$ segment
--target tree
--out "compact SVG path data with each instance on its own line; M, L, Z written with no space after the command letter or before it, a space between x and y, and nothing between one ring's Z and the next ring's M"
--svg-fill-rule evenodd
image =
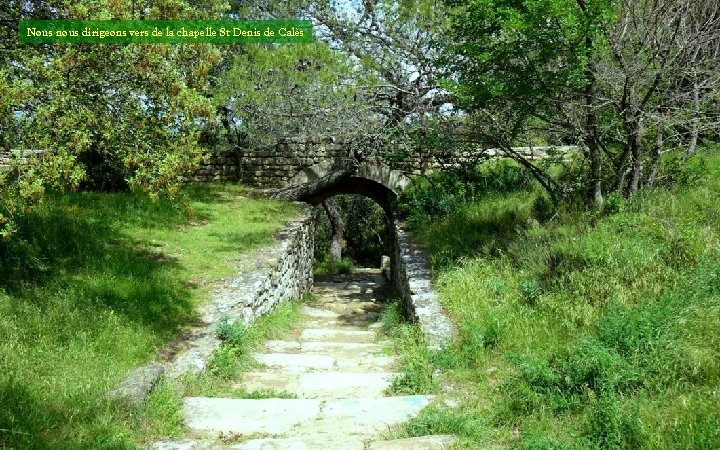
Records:
M11 176L5 175L0 186L3 200L0 212L7 219L41 198L42 191L47 187L76 189L80 186L105 189L141 188L155 195L175 195L185 172L199 157L198 137L201 124L212 119L214 113L207 90L210 71L219 60L219 53L213 45L21 45L17 43L17 20L22 19L172 19L215 16L224 8L221 1L190 2L183 0L161 0L150 3L124 0L101 4L90 0L52 2L33 0L29 1L11 1L3 12L2 53L0 60L0 92L2 90L0 132L4 148L43 150L43 156L13 167Z
M258 45L248 46L232 58L225 72L221 74L215 90L214 101L222 112L223 124L229 144L258 147L276 144L279 138L298 135L313 136L322 134L334 136L341 140L368 131L370 111L358 96L358 89L371 81L354 72L353 68L343 56L334 52L324 42L300 45Z
M581 145L587 165L586 199L599 206L607 193L616 191L630 196L656 177L660 149L670 125L668 117L693 107L692 119L671 126L689 125L701 121L697 102L690 101L694 83L689 72L715 73L718 67L717 52L708 51L718 45L720 19L715 2L680 0L519 0L447 0L453 9L453 44L449 45L445 59L450 69L448 86L478 123L476 139L502 148L530 169L550 192L558 190L536 166L512 153L511 143L531 140L537 133L562 137ZM716 77L708 75L706 93L717 90ZM655 136L648 134L648 124L654 124Z

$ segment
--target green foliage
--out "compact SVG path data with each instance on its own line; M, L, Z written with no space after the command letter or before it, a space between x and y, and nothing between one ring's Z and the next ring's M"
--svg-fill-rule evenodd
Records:
M211 45L143 45L37 46L19 45L15 36L6 42L0 64L0 99L2 149L43 150L43 157L32 157L13 166L13 176L0 177L0 231L7 236L14 230L13 221L40 200L45 189L86 187L105 190L125 190L129 187L147 191L154 197L176 195L184 173L198 161L200 154L197 142L200 124L214 120L214 109L207 95L211 70L219 62L220 52ZM161 0L146 8L138 8L133 0L125 0L103 3L88 0L49 2L35 0L31 2L16 2L8 7L6 20L16 21L21 18L46 19L132 19L213 17L225 8L224 2L211 0L198 4L181 0Z
M454 386L465 394L457 411L443 411L443 416L462 417L484 430L480 435L459 426L461 442L469 448L482 447L501 440L514 448L715 448L720 443L718 397L720 382L720 323L717 312L720 307L720 208L720 159L716 153L703 152L693 164L704 168L691 183L638 196L631 200L611 198L601 215L561 205L552 219L527 228L521 225L534 215L534 192L523 191L480 197L439 221L423 221L415 229L431 253L440 297L459 328L459 337L446 353L429 358L431 365L446 369ZM413 428L405 427L403 433L416 434ZM509 214L516 219L504 223Z
M362 86L362 74L354 72L352 64L342 55L323 42L299 45L255 45L243 47L242 51L228 56L228 69L221 75L214 93L214 103L227 111L224 135L231 143L258 147L277 144L279 139L300 135L308 136L331 135L338 139L355 132L362 123L354 118L365 110L358 102L358 91Z
M354 266L353 262L351 260L344 258L339 261L326 256L324 259L315 262L314 269L314 276L325 276L339 274L347 274L352 273Z
M516 163L509 160L503 159L482 164L475 167L455 170L434 172L423 179L416 179L410 187L403 193L398 205L399 212L407 217L408 222L412 225L422 223L430 219L431 221L443 219L453 212L461 210L464 204L493 193L522 191L530 189L533 184L531 175Z
M221 347L215 351L208 365L208 370L198 375L187 376L183 380L182 391L185 396L199 396L239 398L268 398L278 393L282 398L294 398L289 392L267 392L263 391L247 392L237 388L234 382L240 377L243 372L259 366L251 355L261 349L264 342L270 339L279 339L293 327L300 315L300 301L291 301L283 303L267 314L256 319L252 324L248 325L238 321L231 322L229 317L222 317L216 329L216 335L222 342Z
M400 356L402 371L400 375L393 379L387 390L388 395L432 394L436 389L437 383L434 378L431 361L432 355L428 348L421 331L417 324L410 324L403 315L401 303L402 301L399 297L391 300L383 310L380 319L382 332L393 338L393 347Z
M315 253L319 269L325 271L320 273L336 273L340 270L349 270L353 265L361 267L379 267L381 256L390 254L390 232L385 213L377 203L369 198L358 195L339 195L332 198L332 203L340 215L343 225L343 260L348 260L335 267L329 267L334 264L329 256L331 232L331 226L326 214L322 207L317 207L315 213L316 230L315 235Z
M0 379L0 448L132 448L146 438L175 433L180 429L178 394L169 386L161 386L142 413L129 415L109 403L104 394L120 382L132 369L147 362L154 352L195 319L194 307L208 296L211 285L234 272L240 255L270 241L285 219L297 210L287 203L248 198L242 186L186 186L187 204L184 210L137 193L51 193L47 201L17 221L16 239L0 242Z
M661 162L661 176L658 180L658 185L663 187L670 188L677 186L684 187L697 185L702 180L707 178L709 170L706 159L699 155L695 154L686 160L686 156L679 149L669 154Z

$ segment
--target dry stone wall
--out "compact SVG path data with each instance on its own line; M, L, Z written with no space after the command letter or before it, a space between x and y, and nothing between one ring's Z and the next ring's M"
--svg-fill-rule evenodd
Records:
M303 170L321 163L331 164L336 161L347 158L351 155L350 146L328 135L314 138L300 138L280 139L276 145L252 149L245 149L207 154L199 167L189 179L196 181L232 181L241 180L251 185L269 188L282 186ZM444 167L433 158L420 155L411 155L401 161L383 161L387 166L408 176L415 175ZM562 156L577 148L570 146L557 147L519 147L514 149L517 153L531 160ZM468 151L455 156L453 164L463 164L477 161L477 156ZM485 158L495 158L502 157L502 153L494 149L482 150Z
M402 223L394 220L393 232L394 244L391 269L391 278L395 287L402 297L406 313L414 322L418 323L430 348L434 350L441 350L448 345L456 333L454 325L444 312L440 304L438 296L432 287L430 269L424 251L416 245Z
M206 155L199 168L190 179L197 181L230 180L242 180L250 185L266 187L277 187L288 181L298 172L303 169L325 161L334 161L348 157L349 153L345 145L332 137L324 136L311 139L303 138L280 139L276 145L252 149L239 149L235 152L223 152Z
M203 370L212 354L219 347L221 342L216 336L217 326L226 316L230 322L240 321L248 325L261 315L266 314L281 303L302 297L313 285L314 220L311 208L304 206L301 216L287 225L283 231L278 234L276 245L258 250L250 259L252 265L241 270L212 293L212 299L201 308L202 325L191 331L186 341L187 345L166 367L169 376L177 376L187 372L196 373Z

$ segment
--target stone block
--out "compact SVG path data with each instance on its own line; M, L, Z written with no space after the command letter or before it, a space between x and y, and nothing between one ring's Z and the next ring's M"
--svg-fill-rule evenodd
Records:
M156 385L162 378L164 374L164 368L162 365L153 363L134 370L115 388L107 393L108 397L114 400L119 401L135 408L140 407Z

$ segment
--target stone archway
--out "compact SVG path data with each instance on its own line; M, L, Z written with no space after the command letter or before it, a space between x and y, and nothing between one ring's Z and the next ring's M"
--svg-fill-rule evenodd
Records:
M299 171L284 187L275 191L272 195L277 198L300 201L314 205L318 205L324 200L336 195L347 194L357 194L366 196L377 202L385 211L390 219L392 215L392 203L398 196L410 183L410 179L400 172L392 169L380 161L374 160L368 160L359 163L353 160L343 160L334 162L326 161Z

